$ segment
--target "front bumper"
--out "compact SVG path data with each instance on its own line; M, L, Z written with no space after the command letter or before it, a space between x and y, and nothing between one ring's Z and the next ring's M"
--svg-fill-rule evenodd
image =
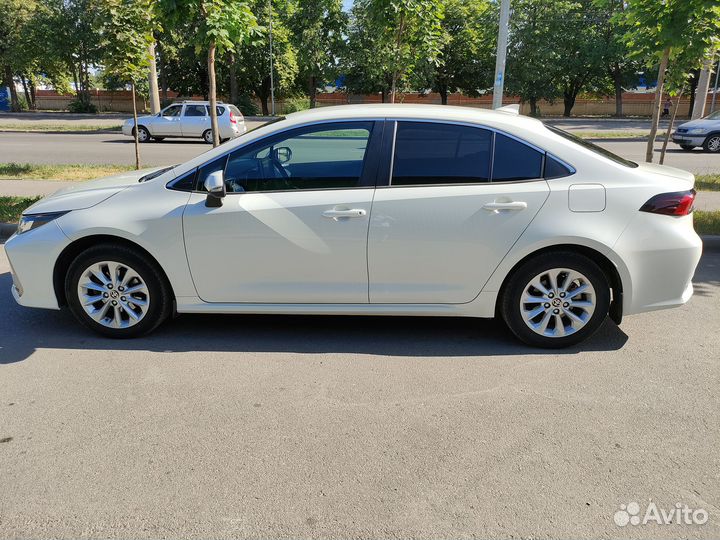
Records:
M14 235L7 240L4 247L9 260L13 277L12 294L18 304L29 307L52 309L59 309L53 281L53 275L55 264L61 252L71 242L54 220L42 226L19 235Z
M682 133L676 132L672 134L672 140L675 144L693 146L702 146L705 140L706 135L702 135Z
M131 123L124 123L122 127L122 131L123 135L128 136L132 136L133 124Z

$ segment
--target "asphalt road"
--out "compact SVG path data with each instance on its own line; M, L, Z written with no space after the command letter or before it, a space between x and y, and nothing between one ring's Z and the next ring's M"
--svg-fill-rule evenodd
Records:
M720 415L718 405L720 342L720 251L705 253L696 277L696 296L683 308L628 317L620 328L609 322L582 347L556 353L519 346L498 323L465 319L182 316L148 337L132 341L108 341L87 333L65 313L19 308L11 299L9 267L4 252L0 250L0 538L437 538L441 537L712 538L720 537ZM650 501L669 511L678 502L710 513L706 525L644 525L617 527L612 518L621 505L636 501L643 511Z
M116 134L73 134L0 132L0 162L57 163L134 164L134 150L131 138ZM153 142L141 145L141 158L144 166L172 165L183 162L209 150L209 145L192 140L170 139L159 143ZM670 143L667 154L665 164L698 173L720 172L720 154L708 154L697 150L687 153ZM645 152L645 141L612 139L593 141L620 155L635 161L644 162ZM562 126L585 131L589 127L582 123ZM608 130L615 131L612 126L608 127L603 124L597 131ZM657 163L661 144L656 143ZM247 122L249 129L256 126L257 122Z

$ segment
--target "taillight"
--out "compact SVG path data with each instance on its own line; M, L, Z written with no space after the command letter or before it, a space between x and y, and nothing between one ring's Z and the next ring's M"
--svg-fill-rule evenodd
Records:
M234 116L232 111L231 110L229 118L231 123L236 124L237 122L236 118Z
M645 212L675 216L685 216L692 212L696 191L693 189L686 191L665 193L654 196L643 205L639 210Z

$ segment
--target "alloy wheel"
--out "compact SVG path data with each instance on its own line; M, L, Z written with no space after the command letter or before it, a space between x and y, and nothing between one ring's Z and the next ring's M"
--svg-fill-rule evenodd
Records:
M125 328L133 326L141 321L145 316L150 305L150 295L147 285L139 273L127 265L112 261L103 261L91 265L82 272L77 288L77 293L80 304L87 314L98 323L109 328Z
M586 325L592 317L597 301L595 291L590 281L580 272L565 268L554 268L536 275L526 286L520 300L520 309L522 317L527 326L536 333L545 337L562 337L575 333Z
M716 152L720 151L720 136L712 136L707 142L707 149L712 152Z

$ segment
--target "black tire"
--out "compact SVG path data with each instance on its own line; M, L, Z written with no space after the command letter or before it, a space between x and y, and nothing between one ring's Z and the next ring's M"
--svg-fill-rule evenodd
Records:
M685 145L681 144L680 146L682 150L687 151L692 151L695 147L691 145Z
M528 260L516 269L505 284L500 301L500 312L507 325L516 337L528 345L545 348L563 348L579 343L595 333L607 317L610 303L610 287L608 279L600 267L590 259L576 252L565 251L545 253ZM576 330L572 330L572 322L565 313L565 300L560 298L560 293L554 293L547 303L535 302L521 305L521 301L526 289L535 277L551 269L568 269L578 273L587 280L594 290L594 310L583 325ZM543 321L546 314L552 321L548 323L548 329L556 333L561 333L556 328L558 318L570 324L572 332L555 337L543 335L530 328L529 324ZM545 310L537 315L538 319L526 323L522 310L524 306L529 312L533 304ZM563 297L567 294L569 298L573 290L577 288L576 284L570 285L563 282ZM579 301L587 298L584 293L576 296ZM584 311L580 308L572 313L582 315ZM566 279L568 274L559 274L557 281L564 275ZM562 334L566 332L567 327L564 322ZM559 302L555 307L551 302ZM549 328L551 322L554 328ZM561 314L555 316L556 311Z
M208 144L213 144L213 140L212 131L213 130L209 129L204 132L203 133L202 137L204 141Z
M144 255L126 246L111 244L102 244L92 247L78 255L69 267L65 280L65 293L68 306L75 317L89 328L105 336L113 338L132 338L151 332L172 314L173 305L171 289L163 273L156 263ZM87 313L81 304L78 292L78 286L86 270L92 265L105 261L112 261L125 265L135 271L145 284L149 297L149 305L140 320L131 326L120 328L113 328L106 326L95 320ZM123 312L125 319L129 320L127 313Z
M140 143L145 143L150 142L151 138L151 136L148 130L143 126L139 126L138 129L138 139ZM133 136L134 134L134 129L133 131Z
M717 133L707 136L703 144L703 150L706 152L716 153L720 152L720 133Z

